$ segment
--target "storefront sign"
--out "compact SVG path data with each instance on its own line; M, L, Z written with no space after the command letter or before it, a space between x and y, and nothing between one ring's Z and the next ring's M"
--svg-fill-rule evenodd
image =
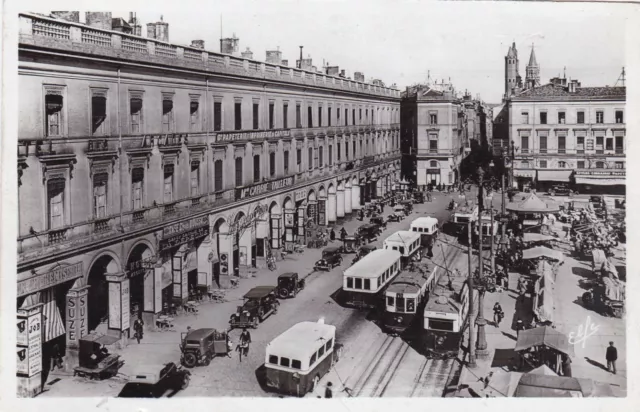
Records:
M83 262L79 262L66 266L60 266L45 274L35 276L25 280L18 282L18 291L17 296L19 297L66 282L83 276Z
M182 299L186 299L189 297L188 292L189 292L188 287L188 272L184 271L181 274L181 295L180 295Z
M121 322L121 282L108 282L109 292L109 307L108 328L120 330Z
M129 278L121 282L121 330L127 330L130 326L130 283Z
M294 202L296 202L306 200L307 196L307 193L305 189L299 189L301 190L297 190L294 194Z
M249 140L260 140L281 138L290 137L290 129L280 129L278 130L259 131L245 132L226 132L216 134L216 142L229 142Z
M166 238L201 227L205 226L209 227L209 219L207 215L202 217L195 218L185 221L176 223L166 227L163 230L163 238Z
M425 169L427 170L427 174L440 174L440 169Z
M294 176L289 177L280 179L264 183L236 189L235 192L235 200L239 200L251 197L256 196L269 192L278 190L287 187L293 186L294 182Z
M290 228L295 226L294 221L295 212L287 211L285 211L284 217L285 223L285 227Z
M321 225L325 225L326 219L326 201L322 199L318 201L318 224Z
M78 292L74 291L70 291L66 299L66 309L67 343L73 343L77 345L80 339L88 334L87 313L87 288Z
M146 259L137 261L131 262L127 265L127 274L130 279L137 276L144 275L148 270L152 270L156 262L156 257L151 257Z
M41 320L42 316L40 312L36 315L30 316L28 319L28 375L32 376L42 371L42 324Z
M17 344L26 346L28 345L27 328L27 319L22 318L18 318L17 323Z
M209 227L207 222L207 226L197 228L190 231L160 240L160 251L163 252L174 247L184 244L209 235Z

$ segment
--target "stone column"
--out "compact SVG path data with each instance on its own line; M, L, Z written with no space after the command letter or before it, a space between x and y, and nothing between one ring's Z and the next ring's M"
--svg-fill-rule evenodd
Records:
M337 192L337 202L336 215L338 219L343 218L345 215L345 190L343 189L338 189Z
M361 208L361 198L360 193L361 189L360 185L353 185L352 188L352 209L355 210L360 210Z
M226 233L218 233L219 251L220 275L220 289L228 289L231 285L230 279L235 263L233 260L233 247L234 235Z
M336 211L337 207L336 202L337 204L336 194L331 192L328 196L327 215L327 219L328 223L332 223L336 221Z
M108 327L107 334L115 337L119 339L124 339L128 337L128 330L130 326L130 293L129 280L123 272L115 274L106 274L105 277L108 283L109 298L108 319Z
M88 313L87 302L89 285L84 287L74 288L67 293L65 306L66 316L66 355L64 359L65 363L65 369L70 370L79 363L79 340L88 334Z
M212 240L211 240L210 236L206 236L202 241L198 247L196 253L197 253L198 285L206 285L209 290L212 286L212 269L210 257Z
M17 346L16 350L17 354L17 397L34 397L42 392L42 373L43 363L42 344L43 338L42 334L43 326L42 309L44 305L41 302L32 306L17 310Z
M349 214L352 213L352 188L350 187L346 187L348 188L345 188L344 196L345 202L344 201L345 214Z

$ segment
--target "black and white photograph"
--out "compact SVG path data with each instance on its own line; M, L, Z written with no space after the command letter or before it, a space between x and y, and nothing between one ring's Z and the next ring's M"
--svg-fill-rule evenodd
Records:
M640 23L638 4L487 1L223 1L212 2L150 3L17 3L3 16L4 52L16 61L3 68L3 237L2 296L3 358L15 347L3 373L11 376L4 390L15 398L64 402L76 398L171 398L189 402L189 398L321 398L449 398L628 398L629 350L632 309L627 306L627 236L627 195L633 191L634 162L626 162L634 143L626 126L639 111L626 105L637 79L640 50L633 26Z

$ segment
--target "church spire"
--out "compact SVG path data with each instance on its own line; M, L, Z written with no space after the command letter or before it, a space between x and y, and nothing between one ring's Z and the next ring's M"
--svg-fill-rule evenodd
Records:
M530 89L540 85L540 68L537 62L535 54L534 44L532 42L532 49L528 65L526 67L525 88Z
M532 42L532 50L531 52L529 61L528 66L537 67L538 65L535 53L534 45Z

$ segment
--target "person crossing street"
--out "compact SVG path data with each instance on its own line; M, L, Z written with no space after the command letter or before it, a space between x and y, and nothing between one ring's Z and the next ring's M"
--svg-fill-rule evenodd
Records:
M237 349L239 353L239 360L241 363L242 359L242 356L247 357L248 355L249 350L249 346L251 342L251 336L249 331L245 328L243 328L243 332L241 334L239 338L239 344L237 347Z
M495 327L499 327L499 325L501 321L504 316L504 313L502 308L499 302L496 302L493 308L494 316L494 321Z

